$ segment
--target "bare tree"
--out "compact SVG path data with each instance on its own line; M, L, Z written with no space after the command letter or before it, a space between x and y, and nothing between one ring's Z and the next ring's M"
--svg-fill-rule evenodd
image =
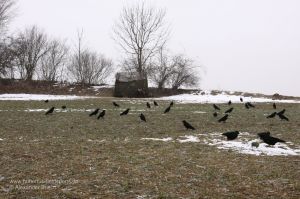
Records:
M7 77L9 74L13 75L14 63L16 53L15 52L13 46L13 39L11 38L7 38L0 41L0 78L5 77ZM12 77L13 79L13 76Z
M13 8L15 4L15 0L0 0L0 34L3 33L3 32L5 28L9 22L10 20L13 16L12 8Z
M175 66L173 70L174 70L170 78L170 82L172 89L176 89L175 90L184 85L189 86L194 86L198 84L199 80L200 77L196 74L198 74L196 69L199 67L195 65L193 60L188 58L183 55L178 55L173 57L173 61L174 65Z
M68 49L64 43L58 40L55 39L48 43L48 50L44 57L43 55L41 58L39 70L40 75L39 73L41 79L49 81L57 81L59 77L60 79L67 60Z
M95 52L88 49L82 47L82 33L80 36L78 33L78 44L75 51L71 56L70 61L68 68L69 71L76 81L77 83L86 84L97 84L104 83L113 70L113 65L112 60L105 58L105 56L101 55L99 55Z
M165 17L166 13L165 10L159 9L153 8L155 7L146 6L144 2L143 2L131 7L124 7L120 16L119 22L116 23L113 31L114 33L113 38L125 52L129 57L129 59L134 59L134 64L135 70L141 74L148 72L148 66L152 66L147 63L157 52L161 46L162 46L166 43L169 33L169 27L165 23Z
M40 60L48 51L47 38L46 34L39 30L37 26L33 26L33 27L28 28L23 32L19 33L19 34L16 40L17 61L18 71L20 74L20 78L23 79L28 80L32 80L35 71Z
M171 56L166 53L167 50L164 49L164 47L161 47L158 54L152 63L152 69L150 75L151 80L155 83L158 88L159 89L163 89L170 80L170 77L175 73L175 69L176 63L175 64L171 57Z

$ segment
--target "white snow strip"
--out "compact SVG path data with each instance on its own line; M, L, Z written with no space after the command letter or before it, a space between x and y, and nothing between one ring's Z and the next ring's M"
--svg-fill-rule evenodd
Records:
M0 141L3 141L5 139L0 138Z
M226 103L230 100L234 103L241 103L240 101L240 97L242 97L244 102L270 102L289 103L300 103L300 101L296 100L274 100L267 98L266 98L246 97L233 95L221 94L216 95L206 94L203 95L199 94L182 94L180 95L169 96L167 97L155 98L158 100L162 100L175 101L181 103Z
M218 139L213 139L209 141L205 141L208 145L217 146L217 148L222 149L232 150L243 154L249 154L258 156L259 155L278 156L283 155L281 156L294 155L300 155L300 150L298 149L292 149L285 144L283 143L278 143L274 146L270 146L264 143L260 143L258 147L252 146L252 143L255 142L259 143L259 140L242 141L236 140L230 141L226 141Z
M185 138L183 139L177 139L180 143L195 142L200 142L199 138L195 136L187 135L183 136L179 136L182 138Z
M166 142L171 141L174 139L170 137L166 137L168 138L141 138L141 140L147 140L160 141Z
M194 111L191 113L198 114L204 114L208 112L200 111Z
M0 94L0 100L4 100L21 101L28 101L32 100L36 101L49 100L75 100L82 99L95 98L97 97L89 96L84 96L66 95L51 95L33 94Z

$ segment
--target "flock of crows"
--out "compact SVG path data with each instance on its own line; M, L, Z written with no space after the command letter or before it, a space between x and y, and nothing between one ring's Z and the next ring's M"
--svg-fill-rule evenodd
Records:
M271 136L270 132L263 132L257 134L261 140L269 145L274 145L278 142L285 142L284 140ZM289 120L284 114L286 110L284 109L278 112L275 111L266 117L267 118L274 118L277 116L282 120L289 121ZM105 114L106 114L106 110L102 110L101 113L99 107L89 114L90 118L92 116L97 116L97 119L104 118ZM226 136L228 141L229 140L233 140L237 138L239 134L239 131L230 131L228 132L222 133L222 135ZM229 115L234 109L233 107L232 107L225 111L225 115L219 119L218 118L218 122L224 122L228 119ZM185 120L182 121L182 122L184 126L187 130L196 130L192 125ZM218 117L218 115L217 111L218 111L222 110L216 104L212 104L215 111L213 114L214 117ZM174 104L173 100L169 105L164 111L163 113L165 114L169 112L174 105ZM245 107L246 109L255 108L255 106L249 102L245 102ZM54 112L55 108L56 107L52 107L44 114L47 115L51 114ZM126 110L121 113L120 112L120 116L124 116L128 114L131 108L127 108ZM139 116L139 118L144 122L146 122L146 118L144 114L142 112ZM120 105L113 101L113 105L116 107L120 107ZM149 102L146 103L147 108L151 108L151 106ZM232 103L230 99L227 105L231 107ZM158 106L158 103L155 101L153 101L154 106ZM273 103L273 109L277 109L276 105L277 104ZM62 106L61 108L66 110L66 106ZM243 98L240 98L240 101L243 102ZM49 100L46 100L45 103L49 103Z

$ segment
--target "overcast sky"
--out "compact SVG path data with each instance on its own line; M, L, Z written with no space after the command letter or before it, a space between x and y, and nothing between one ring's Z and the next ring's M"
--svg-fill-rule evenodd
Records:
M172 32L168 47L175 53L184 53L194 59L206 69L202 74L202 81L200 87L204 89L221 89L225 90L259 92L269 94L277 92L281 94L300 96L300 1L295 0L186 0L149 0L153 6L166 8L168 20L172 28ZM135 0L18 0L17 7L17 16L11 24L11 28L13 32L23 29L28 26L35 24L44 29L48 34L61 38L67 38L70 43L74 42L77 29L83 29L87 45L113 59L117 62L122 53L118 47L111 38L113 24L118 18L123 5L131 4Z

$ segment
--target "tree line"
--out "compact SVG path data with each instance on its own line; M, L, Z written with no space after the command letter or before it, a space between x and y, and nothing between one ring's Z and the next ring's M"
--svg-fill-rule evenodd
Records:
M28 27L13 36L7 36L7 31L9 23L13 17L13 9L16 3L16 0L0 0L0 78L20 79L29 81L35 79L51 81L70 81L85 84L98 84L105 83L113 72L118 68L124 71L137 72L142 75L146 75L160 90L167 86L176 89L184 85L189 86L197 85L199 81L198 71L199 67L194 60L183 54L172 54L167 46L170 33L170 27L166 22L166 10L153 7L144 2L140 2L134 5L124 7L113 29L113 38L116 43L124 53L122 61L116 66L111 59L91 49L84 46L83 37L83 32L78 32L75 47L71 48L66 44L66 40L61 40L50 36L37 26Z

